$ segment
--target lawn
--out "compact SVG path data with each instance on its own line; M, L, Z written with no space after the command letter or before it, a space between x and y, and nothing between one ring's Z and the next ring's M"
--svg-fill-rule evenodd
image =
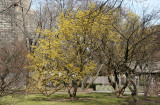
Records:
M49 97L44 96L40 94L36 94L22 95L18 95L13 97L15 98L7 97L3 98L1 102L1 105L8 105L12 103L12 104L17 105L132 105L130 104L136 105L133 102L131 97L127 95L121 98L117 98L113 95L115 94L103 93L80 93L78 94L76 99L70 99L68 96L68 94L57 93L55 94L54 94ZM152 105L150 104L156 105L160 105L160 98L152 97L149 98L144 100L144 99L141 98L143 97L139 97L140 100L139 101L137 104L138 105L146 104L147 105Z

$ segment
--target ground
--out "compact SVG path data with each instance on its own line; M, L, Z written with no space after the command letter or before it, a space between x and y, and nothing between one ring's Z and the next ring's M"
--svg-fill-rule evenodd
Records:
M68 95L68 94L61 93L57 93L55 94L54 94L49 97L44 96L40 94L35 94L19 95L13 96L13 99L10 95L10 97L4 97L1 102L1 105L8 105L12 103L12 104L17 105L135 105L135 104L132 99L130 95L125 95L125 96L120 98L116 98L114 94L104 93L80 93L78 94L76 99L70 99ZM160 98L158 97L150 97L144 100L142 96L139 96L139 100L137 104L138 105L160 105Z

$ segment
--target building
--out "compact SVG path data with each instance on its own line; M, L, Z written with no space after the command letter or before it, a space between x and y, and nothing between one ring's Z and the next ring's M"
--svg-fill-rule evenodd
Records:
M23 40L24 36L27 35L31 35L34 31L35 26L33 21L32 23L32 21L34 17L34 11L30 10L30 0L1 0L0 3L0 44L2 44L4 42L12 42L14 40Z
M34 35L35 28L34 19L35 15L34 11L30 10L30 0L0 0L0 75L1 73L0 77L6 77L5 82L9 82L12 84L12 88L19 87L26 84L26 79L24 75L27 72L22 69L18 69L11 67L14 65L20 65L17 63L15 63L19 60L10 60L12 59L11 56L15 55L21 51L18 51L17 47L14 47L15 43L13 42L17 41L21 41L27 37ZM6 70L5 67L10 67L8 66L12 65L7 73L8 74L2 73ZM7 58L10 57L6 64L7 65L4 65L5 59L1 59L1 57ZM15 57L17 58L16 59L25 57L24 55L20 57L17 57L18 56L20 56L20 54L19 54ZM23 71L19 74L18 75L17 70L21 70ZM13 81L15 78L20 78L19 80ZM0 83L1 85L2 81L3 78L0 79ZM19 46L21 48L25 49L23 46L22 48ZM7 52L9 52L10 53L5 53ZM16 71L11 71L14 70ZM6 47L7 45L7 49ZM3 51L4 53L2 53ZM22 62L21 60L20 62Z

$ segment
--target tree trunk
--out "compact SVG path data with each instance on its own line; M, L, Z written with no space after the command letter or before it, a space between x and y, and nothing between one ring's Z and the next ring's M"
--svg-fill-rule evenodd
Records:
M84 91L86 87L86 84L88 77L84 77L81 83L81 87L82 91Z
M119 97L122 95L119 91L120 91L120 89L119 82L117 80L119 79L114 79L113 81L113 74L112 74L109 76L108 77L109 82L115 91L116 96ZM115 76L115 78L116 78L116 77Z
M144 94L144 98L147 98L148 96L150 86L146 87L148 86L145 86Z
M135 83L131 80L130 81L130 85L128 86L132 93L131 94L133 99L135 103L138 101L138 91ZM133 85L133 88L130 86Z
M76 95L77 91L77 88L79 87L75 86L70 89L68 89L68 93L71 99L72 98L76 98L77 93ZM72 91L72 89L73 89L73 90Z
M145 87L144 92L144 98L147 98L148 96L148 94L150 90L152 78L152 75L150 74L148 75L146 75L145 78L145 82L144 89Z
M116 96L119 97L123 96L123 94L125 90L125 89L128 85L128 80L126 80L126 82L124 86L122 87L121 87L119 82L118 73L114 72L114 77L115 75L114 79L115 78L113 81L113 74L112 74L109 76L108 77L109 82L115 91Z

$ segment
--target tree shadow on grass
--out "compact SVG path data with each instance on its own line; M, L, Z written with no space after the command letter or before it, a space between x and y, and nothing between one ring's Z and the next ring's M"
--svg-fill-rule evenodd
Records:
M61 97L57 98L42 98L36 97L30 100L33 101L51 101L64 102L68 102L69 101L74 102L78 102L79 101L84 102L92 100L94 98L65 98L63 97L59 98Z
M135 103L131 97L128 97L128 99L127 97L123 103L128 103L130 105L160 105L160 98L156 97L152 98L154 97L149 97L145 99L146 98L140 97L139 98L138 102Z
M87 93L88 96L86 97L90 97L97 98L106 99L106 97L116 96L112 93Z
M67 94L54 94L50 96L49 97L41 95L36 95L35 97L27 99L30 101L84 101L91 100L93 97L89 95L83 95L85 94L81 95L77 95L77 97L75 98L69 98L69 95Z
M91 105L118 105L116 104L121 105L133 105L135 104L132 99L131 96L126 95L126 96L119 98L118 99L115 95L106 93L86 93L84 94L77 94L77 98L69 98L68 94L54 94L49 97L46 97L42 95L36 95L36 96L29 99L31 101L50 101L63 103L67 102L69 104Z

